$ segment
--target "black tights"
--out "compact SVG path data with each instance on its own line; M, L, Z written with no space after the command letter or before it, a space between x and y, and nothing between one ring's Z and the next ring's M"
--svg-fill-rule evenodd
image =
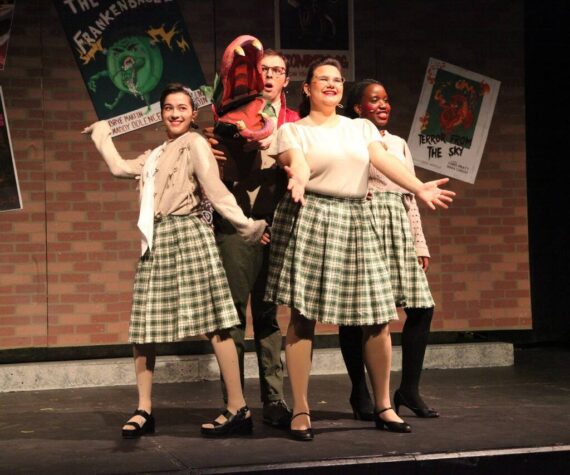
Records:
M352 385L352 390L350 398L351 402L356 405L370 404L370 395L366 384L365 367L363 355L363 332L361 327L357 326L341 326L339 328L339 341L342 354Z
M405 310L407 316L402 333L402 375L400 387L400 391L411 400L419 405L423 405L419 392L419 385L426 348L434 309L430 308L409 308ZM351 400L356 404L364 404L371 400L367 387L364 368L363 351L363 333L361 327L355 326L339 326L339 341L342 354L352 385Z

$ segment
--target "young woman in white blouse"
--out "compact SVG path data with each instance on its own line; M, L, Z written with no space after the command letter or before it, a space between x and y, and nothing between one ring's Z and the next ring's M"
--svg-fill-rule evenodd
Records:
M290 306L293 310L286 338L287 366L294 400L290 434L295 440L313 440L308 399L308 386L315 321L337 324L362 326L363 332L365 361L371 377L375 403L375 424L377 428L398 432L410 432L411 428L390 408L389 383L391 359L391 345L388 322L397 318L388 270L379 252L379 236L374 229L370 208L366 201L369 163L373 165L434 209L451 201L454 193L438 188L447 178L423 184L405 169L398 159L387 153L380 143L381 137L376 127L366 119L349 119L336 114L336 109L342 98L344 81L339 62L330 58L312 64L303 87L304 94L300 121L282 126L270 149L287 171L289 178L289 194L284 197L277 209L271 233L272 248L266 298L278 304Z
M208 437L251 432L252 426L251 416L242 392L235 344L229 335L229 329L239 322L211 229L201 216L202 189L219 213L231 222L243 238L257 246L267 223L246 218L232 195L220 180L217 163L205 138L192 130L195 113L190 90L176 82L167 86L160 98L162 118L168 139L162 145L131 160L124 160L113 145L110 127L106 121L97 122L86 129L114 176L140 180L140 210L138 225L141 232L141 253L135 278L129 337L133 347L138 394L137 410L122 428L123 438L136 438L155 431L155 421L152 411L151 391L155 362L155 344L174 341L194 335L206 334L212 344L228 394L227 410L212 423L202 425L202 433Z

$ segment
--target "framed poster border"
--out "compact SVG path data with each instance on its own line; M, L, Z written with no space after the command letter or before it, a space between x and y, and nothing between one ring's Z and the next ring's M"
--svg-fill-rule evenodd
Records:
M347 81L355 81L354 28L354 0L347 0L348 42L348 50L326 49L282 49L280 3L287 0L274 0L275 38L275 48L283 53L287 58L289 62L289 76L291 81L304 81L307 69L312 62L324 57L333 57L339 60L343 66L343 72Z
M2 86L0 86L0 101L2 110L2 114L4 119L4 125L7 138L11 161L15 182L18 198L18 208L12 208L0 209L0 212L23 210L23 204L17 171L14 155L9 126L5 104Z
M434 58L429 58L421 92L408 139L408 143L416 166L469 183L474 184L479 169L490 127L500 87L500 82L486 76ZM428 109L432 95L436 76L439 70L444 70L450 73L489 88L489 92L483 94L480 107L471 142L472 146L464 147L439 135L434 136L423 134L422 124L428 119ZM439 148L440 156L431 152Z

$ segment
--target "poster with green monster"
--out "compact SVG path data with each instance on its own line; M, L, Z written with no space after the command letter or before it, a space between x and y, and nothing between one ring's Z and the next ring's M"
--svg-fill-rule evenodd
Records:
M160 121L159 96L165 85L172 82L180 82L192 89L197 108L210 103L200 88L205 86L205 79L176 0L98 0L53 0L99 119L109 120L114 137Z

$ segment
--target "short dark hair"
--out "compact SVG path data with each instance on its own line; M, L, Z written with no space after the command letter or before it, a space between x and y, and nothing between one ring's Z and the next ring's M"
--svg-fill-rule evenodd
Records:
M191 89L185 86L181 83L168 83L161 93L160 100L160 110L163 111L165 101L167 96L171 94L178 93L184 93L189 97L190 101L193 111L196 110L194 101L191 94Z
M282 59L285 65L285 76L288 77L289 73L289 62L286 56L281 52L270 48L266 48L264 52L263 56L277 56Z
M367 87L373 84L379 85L384 87L382 83L374 79L364 79L354 84L349 92L345 109L345 115L350 118L355 118L359 117L357 113L354 109L354 106L360 103Z
M342 75L342 68L340 62L334 58L330 57L326 57L315 61L309 66L307 73L306 78L303 84L310 84L312 80L314 75L314 71L319 67L328 65L336 67ZM310 102L309 98L305 93L303 88L301 102L299 108L299 113L300 117L304 117L308 115L310 111Z

